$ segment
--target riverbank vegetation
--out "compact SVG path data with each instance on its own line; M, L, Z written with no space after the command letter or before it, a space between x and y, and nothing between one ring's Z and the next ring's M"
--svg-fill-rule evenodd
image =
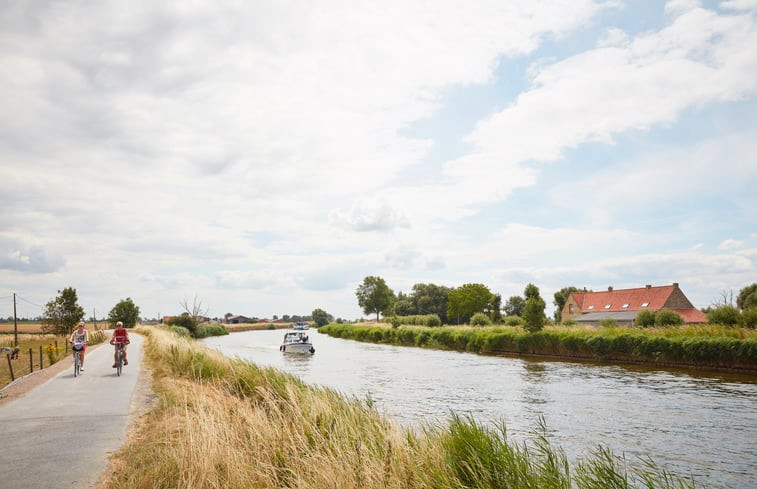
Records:
M572 466L561 449L552 446L541 428L530 442L516 443L507 438L505 427L485 427L468 418L453 416L446 425L429 425L415 431L402 428L375 410L369 401L347 398L329 389L309 385L279 371L228 358L193 341L159 328L142 328L138 331L146 336L145 355L153 373L153 387L159 398L154 408L143 417L126 444L113 457L109 476L99 487L114 488L194 487L199 488L401 488L558 488L562 489L637 488L694 488L695 484L679 479L648 461L634 465L602 448Z
M529 332L520 326L508 327L503 326L481 327L460 326L428 327L416 326L388 327L341 324L330 324L319 329L321 333L336 337L376 343L446 349L487 354L533 355L575 359L715 369L722 369L757 373L757 330L743 328L706 325L696 325L660 328L631 328L613 327L605 328L549 326L538 332Z

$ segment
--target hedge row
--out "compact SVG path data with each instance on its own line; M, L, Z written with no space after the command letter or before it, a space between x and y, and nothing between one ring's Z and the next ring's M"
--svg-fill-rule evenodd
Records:
M441 326L442 324L440 317L436 314L429 314L425 315L417 315L399 316L395 316L400 325L405 325L425 326L434 327Z
M437 328L415 327L385 328L380 327L331 324L320 328L320 332L336 337L367 342L457 350L488 354L503 353L541 355L590 359L604 361L621 361L668 364L749 370L757 370L757 338L668 336L624 332L617 334L600 331L542 331L531 333L503 327L467 328L445 327Z

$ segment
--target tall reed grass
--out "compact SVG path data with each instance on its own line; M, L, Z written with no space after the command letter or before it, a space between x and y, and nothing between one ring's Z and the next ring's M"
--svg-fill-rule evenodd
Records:
M139 331L147 335L146 350L159 402L141 421L125 446L114 455L110 474L100 487L114 488L357 488L420 488L459 489L468 487L487 488L581 489L608 488L694 488L694 484L673 477L651 464L634 468L602 448L575 467L570 466L561 450L551 446L542 433L531 443L516 444L507 439L505 427L487 428L468 418L453 416L448 424L428 425L417 431L404 429L374 409L368 401L345 397L332 390L311 386L278 371L227 358L196 343L161 329L143 328Z

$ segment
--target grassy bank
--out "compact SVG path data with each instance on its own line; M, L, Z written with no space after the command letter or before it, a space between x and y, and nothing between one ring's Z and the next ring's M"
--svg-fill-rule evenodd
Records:
M709 369L757 373L757 334L756 330L715 326L688 326L644 329L620 328L591 328L549 327L539 332L529 333L518 327L470 327L464 326L430 327L410 326L394 328L340 324L330 324L319 328L320 332L336 337L368 342L457 350L488 354L538 355L565 358Z
M544 436L536 434L529 444L516 444L507 439L504 427L497 429L482 426L471 420L453 417L446 425L428 426L418 432L406 430L379 414L368 402L346 398L330 390L307 385L276 370L230 359L197 343L157 328L140 328L145 337L146 358L153 371L154 388L159 398L157 405L143 417L125 446L113 456L110 476L101 487L108 488L296 488L487 488L592 489L644 487L648 489L694 487L647 463L632 467L602 448L572 467L559 448L552 447Z

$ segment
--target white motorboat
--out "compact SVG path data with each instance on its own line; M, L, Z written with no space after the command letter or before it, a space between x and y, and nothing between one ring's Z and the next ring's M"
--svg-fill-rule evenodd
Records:
M306 331L302 330L286 331L282 344L281 343L280 350L285 353L310 354L314 354L315 350Z

